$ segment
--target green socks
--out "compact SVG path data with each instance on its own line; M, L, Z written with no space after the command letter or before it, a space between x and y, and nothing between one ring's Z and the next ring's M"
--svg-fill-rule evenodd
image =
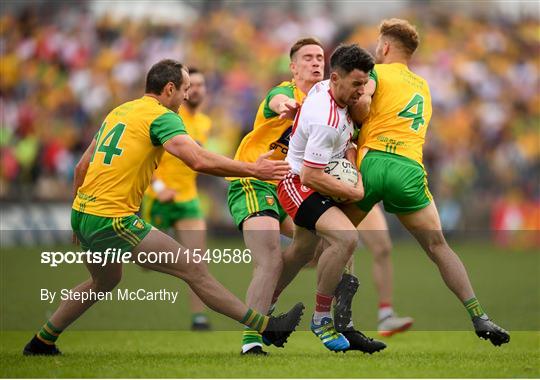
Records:
M265 330L268 324L270 318L257 312L250 308L240 322L251 329L261 333Z
M59 336L59 335L62 331L54 326L50 321L47 321L36 335L38 339L39 339L43 342L49 345L54 345Z
M471 318L475 317L479 317L485 314L485 313L479 302L476 297L475 297L463 302L464 305Z
M263 340L262 342L262 337L260 333L248 327L247 326L243 332L242 341L242 345L258 344L262 346Z

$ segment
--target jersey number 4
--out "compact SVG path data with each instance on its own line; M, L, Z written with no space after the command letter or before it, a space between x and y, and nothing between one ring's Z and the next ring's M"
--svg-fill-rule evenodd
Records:
M93 154L90 162L93 162L96 152L104 153L103 164L110 165L114 156L120 156L124 150L120 148L119 149L118 144L124 132L125 128L125 124L121 123L116 124L107 134L102 140L101 137L106 126L106 123L103 123L96 137L96 147Z
M404 108L398 113L398 117L409 119L412 119L412 123L409 127L416 132L417 132L421 126L423 126L425 122L423 116L424 103L424 99L421 95L416 93Z

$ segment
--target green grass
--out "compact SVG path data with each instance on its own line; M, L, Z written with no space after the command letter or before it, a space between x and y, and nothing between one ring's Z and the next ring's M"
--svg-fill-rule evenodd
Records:
M73 331L62 337L63 356L54 358L34 357L22 357L20 351L31 332L9 332L2 335L2 368L0 372L1 377L104 377L181 377L204 378L268 377L273 378L293 377L324 378L367 377L371 378L390 377L419 377L423 378L440 377L540 377L539 333L514 332L511 344L498 348L478 339L472 332L411 332L387 339L389 346L385 351L372 355L358 353L336 354L326 351L310 332L296 332L284 349L270 348L271 357L240 357L238 343L240 334L236 332L193 333L189 332L137 331L89 332Z
M283 311L299 300L307 304L303 322L284 350L270 349L271 358L247 358L239 356L241 325L215 313L209 313L216 332L199 334L186 332L190 321L183 283L169 276L141 271L136 265L125 265L121 288L157 290L163 288L180 290L180 301L175 304L163 302L103 302L95 305L60 337L59 345L66 355L54 359L22 357L20 353L25 343L57 307L57 303L49 304L39 300L40 288L56 290L72 287L88 277L83 265L69 265L51 269L39 262L39 252L59 247L3 249L0 255L0 376L8 377L540 377L540 253L533 250L508 250L497 248L486 242L455 241L453 246L465 263L481 304L495 321L512 332L511 343L499 348L478 339L471 330L471 323L462 305L445 286L436 268L414 242L396 242L393 255L395 270L395 306L398 312L415 318L414 331L388 339L389 349L373 356L356 353L334 354L326 351L307 329L314 302L315 270L304 270L281 297L278 308ZM371 256L363 250L356 253L356 269L362 283L354 302L355 323L363 330L375 330L377 300L371 277ZM243 298L251 275L251 265L211 265L211 272L238 297ZM212 247L242 247L239 241L213 241Z

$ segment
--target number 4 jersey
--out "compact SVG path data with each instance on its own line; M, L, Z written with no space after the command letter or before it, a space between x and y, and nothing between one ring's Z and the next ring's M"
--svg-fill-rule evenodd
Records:
M409 70L406 65L399 63L390 64L376 64L369 77L376 82L376 89L372 99L371 110L360 131L358 143L359 148L367 148L397 154L411 159L422 165L422 150L428 125L432 114L431 97L427 82L422 78Z
M163 106L154 97L144 96L139 99L122 104L109 113L95 137L97 144L92 156L88 170L82 185L79 189L73 204L73 209L89 214L105 217L119 217L131 215L139 210L143 194L147 187L164 151L162 145L173 136L187 133L181 118L175 113Z

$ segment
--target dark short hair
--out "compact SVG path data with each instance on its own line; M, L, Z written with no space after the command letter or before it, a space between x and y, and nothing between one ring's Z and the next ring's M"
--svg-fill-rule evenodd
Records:
M292 61L294 55L304 46L309 45L317 45L323 49L324 50L322 44L317 38L313 37L306 37L308 38L303 38L296 41L292 47L291 47L289 56Z
M172 82L178 90L179 89L183 79L182 70L187 70L187 67L178 61L170 59L164 59L153 65L149 71L146 78L146 88L145 92L160 95L167 83Z
M330 58L330 70L334 72L338 70L348 74L355 69L357 69L366 73L370 72L374 66L374 60L370 53L356 44L351 44L347 45L341 44L335 49Z
M402 46L406 54L410 56L415 52L419 44L419 36L415 27L406 20L394 18L390 19L386 19L382 21L379 27L379 31L382 36L391 38L399 42Z
M202 74L202 73L198 68L194 67L189 67L188 72L189 75L196 74Z

